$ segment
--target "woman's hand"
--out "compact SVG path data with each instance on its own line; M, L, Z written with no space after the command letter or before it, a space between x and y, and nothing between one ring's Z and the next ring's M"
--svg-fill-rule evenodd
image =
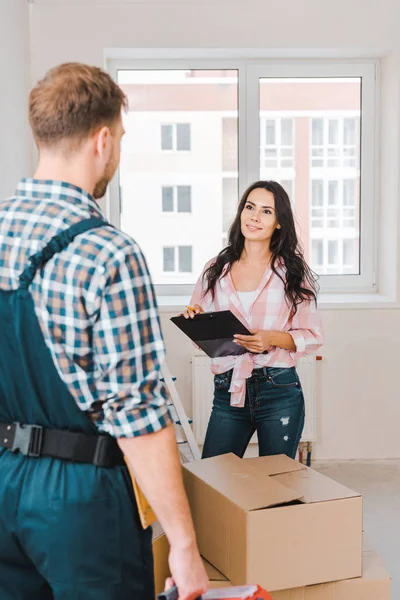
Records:
M250 352L260 354L267 350L272 346L271 339L271 331L267 330L254 330L251 335L242 335L238 334L234 335L234 341L239 345L245 348Z
M289 351L293 352L297 349L292 336L289 332L284 332L269 330L254 330L251 335L240 335L238 334L234 335L234 341L245 348L250 352L260 354L268 350L272 347L282 348Z
M186 319L190 318L194 318L197 314L205 313L203 309L200 305L196 304L193 306L187 306L185 311L184 311L183 315Z

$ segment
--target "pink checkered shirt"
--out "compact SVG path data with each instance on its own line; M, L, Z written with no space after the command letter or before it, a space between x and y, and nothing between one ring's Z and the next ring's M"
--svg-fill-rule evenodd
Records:
M219 374L233 369L233 373L230 387L231 397L231 405L243 407L245 402L246 388L246 379L250 377L254 368L261 368L266 366L285 368L295 367L300 358L318 349L323 343L322 323L314 301L304 301L300 304L294 317L290 318L290 308L285 299L284 286L282 280L268 267L260 281L255 298L247 314L242 304L233 283L230 273L226 274L226 267L223 275L216 284L214 301L209 293L203 296L204 290L203 273L197 281L190 304L199 304L206 312L213 311L229 310L250 330L271 330L291 333L296 347L296 351L290 351L275 347L268 348L268 354L259 354L247 353L242 355L217 358L211 360L211 369L214 374ZM285 278L285 267L281 264L278 268ZM214 262L210 261L204 270Z

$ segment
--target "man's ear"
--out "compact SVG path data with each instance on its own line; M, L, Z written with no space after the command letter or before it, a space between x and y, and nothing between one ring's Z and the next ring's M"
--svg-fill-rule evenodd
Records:
M112 142L111 137L111 133L109 127L105 126L96 132L95 137L95 148L97 155L101 158L105 158L105 160L108 160L110 153Z

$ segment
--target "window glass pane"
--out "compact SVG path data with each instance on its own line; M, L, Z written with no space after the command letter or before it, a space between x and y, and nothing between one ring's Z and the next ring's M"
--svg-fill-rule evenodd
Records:
M323 145L323 137L324 124L323 119L319 119L313 118L312 121L312 144L315 145Z
M223 183L223 212L222 216L223 220L223 232L228 233L229 229L233 222L236 212L238 201L238 182L237 178L224 178ZM227 246L223 243L223 247Z
M191 186L178 186L177 190L178 202L178 212L189 213L191 212Z
M328 188L328 201L329 205L337 205L339 202L339 186L338 181L329 181Z
M357 269L358 267L357 263L356 240L352 239L343 239L343 261L344 265L348 267L352 267L353 269Z
M260 166L260 178L281 181L291 181L296 194L295 215L302 244L305 249L305 259L311 261L318 243L312 241L324 238L324 259L316 271L322 275L358 274L360 249L360 193L361 103L361 77L330 77L294 78L284 77L274 78L262 77L259 81L259 100L261 137ZM355 242L355 259L351 266L343 264L343 240L351 237ZM270 138L272 142L273 122L276 128L276 145L266 145L266 127L269 123ZM345 207L355 209L352 214L344 213ZM331 259L336 262L328 261L329 246Z
M172 125L162 125L161 128L161 146L162 150L172 150L173 148L173 129Z
M343 183L343 202L344 206L356 206L356 181L346 179Z
M338 252L338 241L336 240L329 240L328 243L328 263L331 265L337 265L339 261Z
M191 131L190 124L177 124L177 151L191 151Z
M312 183L312 205L315 206L323 206L323 181L321 180L313 180Z
M311 267L314 268L323 266L323 240L319 239L314 239L313 238L312 243L312 244Z
M355 145L357 144L356 135L356 119L352 118L353 119L345 118L344 121L344 144L347 145Z
M330 119L329 121L328 136L328 143L332 145L337 145L339 142L339 124L338 120L334 120Z
M293 120L291 119L282 119L281 122L281 144L285 146L289 146L293 144Z
M266 124L265 128L266 134L266 144L269 145L275 145L276 143L276 121L274 120L266 120Z
M175 270L175 248L173 247L164 247L163 250L163 268L164 272L174 272Z
M192 246L179 246L179 272L192 272Z
M125 69L118 71L118 83L126 94L131 108L123 117L126 134L122 140L121 153L120 182L125 201L121 211L121 228L137 241L145 254L153 282L157 285L194 284L205 264L221 250L227 225L233 218L238 202L238 70L187 70L159 69L151 70ZM171 251L165 251L166 270L160 257L164 255L163 248L176 248L175 265ZM178 247L192 247L192 257L183 249L180 263ZM163 187L174 188L172 214L170 191L160 192ZM160 206L168 213L168 224ZM227 194L224 180L230 181ZM160 144L169 152L160 152Z
M165 212L173 212L174 208L173 203L174 205L173 196L173 188L172 186L170 187L163 187L162 190L162 211Z
M289 198L293 204L294 200L294 197L293 180L281 180L280 182L282 186L285 190L289 197Z

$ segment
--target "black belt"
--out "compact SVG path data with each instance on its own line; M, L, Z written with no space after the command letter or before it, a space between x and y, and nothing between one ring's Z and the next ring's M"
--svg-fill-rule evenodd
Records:
M18 452L29 457L39 457L46 456L81 463L87 463L102 467L112 467L125 464L123 455L115 438L107 435L93 435L70 431L44 428L36 425L23 425L19 423L5 424L0 422L0 446L7 448L12 452Z

